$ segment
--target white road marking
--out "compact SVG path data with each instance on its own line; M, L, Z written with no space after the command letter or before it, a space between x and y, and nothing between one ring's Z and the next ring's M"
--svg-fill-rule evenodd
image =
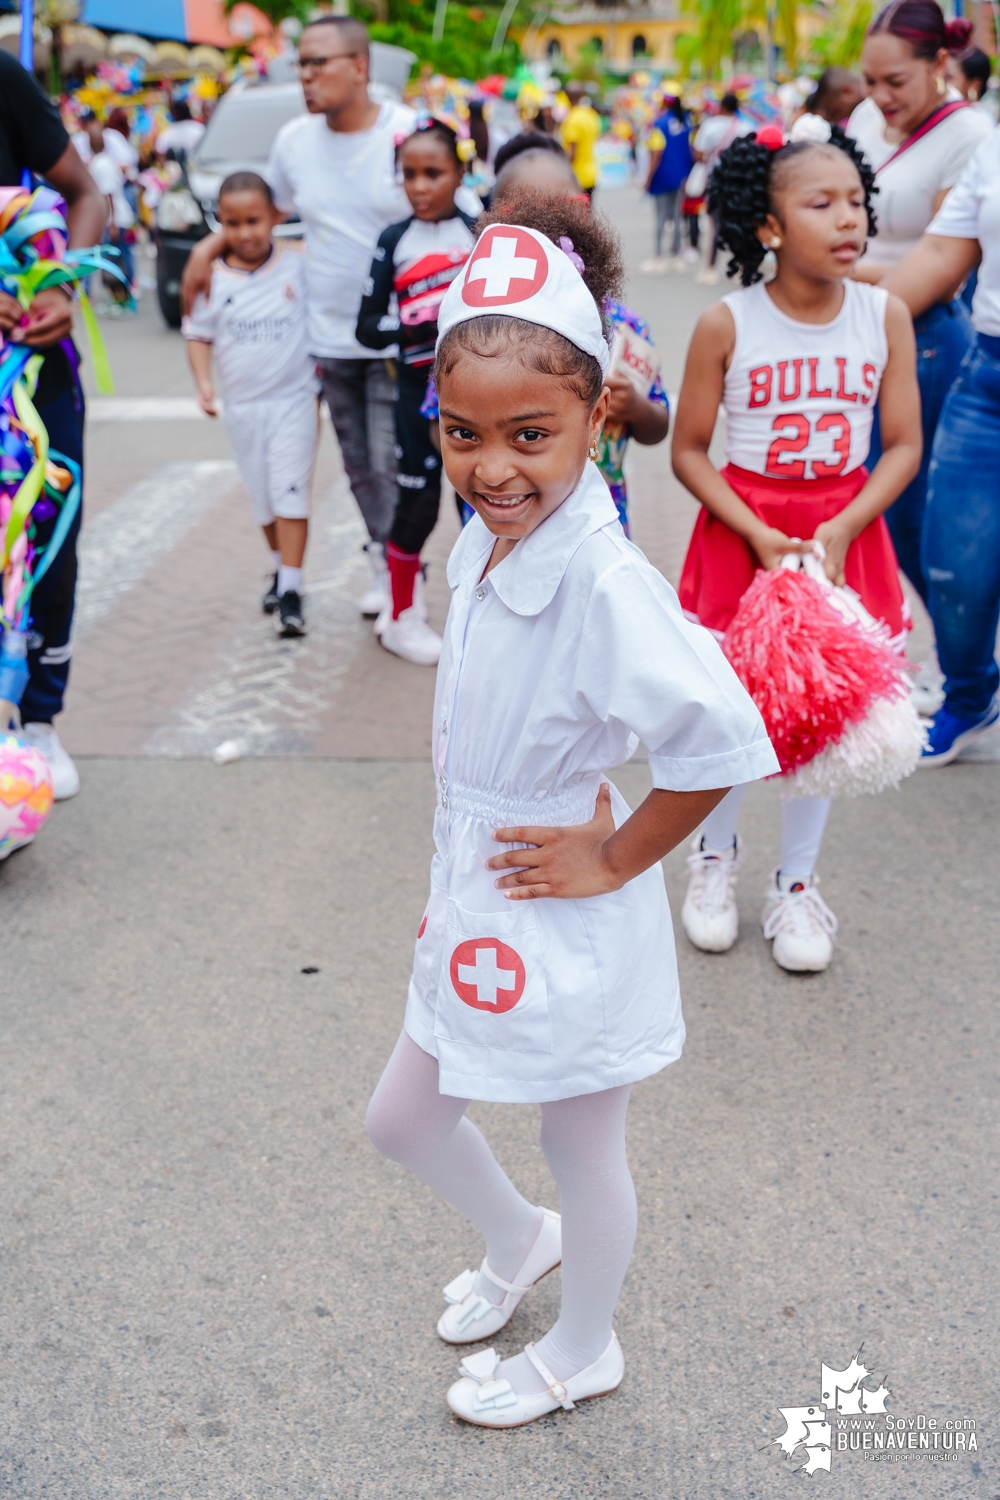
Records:
M308 633L304 639L284 640L277 636L273 620L262 616L237 628L169 722L156 730L143 747L146 755L172 757L207 756L224 740L236 741L242 755L308 754L343 677L372 627L358 616L356 602L369 572L361 550L366 535L346 480L343 476L325 496L315 496L304 596Z
M84 527L78 547L79 572L73 634L78 635L99 620L165 556L237 480L236 466L230 459L168 464L132 487Z
M91 397L87 403L87 420L91 423L128 423L154 421L211 421L198 405L197 399L190 396L161 396L157 397ZM321 403L321 412L325 420L330 419L325 403ZM219 413L223 412L223 403L219 400Z

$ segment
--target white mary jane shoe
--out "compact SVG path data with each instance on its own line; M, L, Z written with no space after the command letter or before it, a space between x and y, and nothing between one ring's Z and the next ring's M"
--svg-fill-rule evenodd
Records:
M443 1295L448 1306L437 1323L437 1332L444 1341L453 1344L477 1342L490 1338L509 1321L521 1299L529 1289L561 1263L561 1215L543 1208L543 1220L535 1241L518 1271L516 1282L507 1282L490 1269L485 1258L480 1268L481 1273L505 1292L501 1304L495 1304L473 1290L477 1273L468 1269L446 1286Z
M448 1405L454 1413L469 1423L492 1428L508 1428L527 1424L561 1408L571 1411L577 1402L607 1394L619 1386L624 1375L624 1359L617 1336L613 1334L610 1343L596 1362L565 1381L558 1381L540 1359L533 1344L526 1344L524 1352L548 1386L548 1390L527 1395L517 1395L507 1379L493 1379L501 1356L492 1348L462 1359L460 1366L463 1376L447 1393Z

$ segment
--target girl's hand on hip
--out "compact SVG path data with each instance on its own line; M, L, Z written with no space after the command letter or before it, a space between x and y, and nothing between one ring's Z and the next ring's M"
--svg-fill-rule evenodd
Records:
M598 791L594 816L589 823L567 827L535 827L503 828L493 831L496 842L525 844L531 847L507 851L487 861L488 869L514 871L495 880L495 885L510 900L534 899L539 897L574 899L595 896L620 889L625 881L612 870L605 844L616 833L609 786L605 781Z
M828 579L835 585L841 587L845 585L845 565L847 552L854 538L853 533L836 517L821 524L815 531L815 540L821 542L825 550L824 568Z

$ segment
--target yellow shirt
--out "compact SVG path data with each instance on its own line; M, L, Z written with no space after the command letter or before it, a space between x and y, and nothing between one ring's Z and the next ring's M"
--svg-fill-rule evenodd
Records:
M578 105L571 108L562 126L560 133L563 144L572 157L574 172L581 187L588 190L596 185L598 173L594 147L601 134L601 123L599 114L590 106Z

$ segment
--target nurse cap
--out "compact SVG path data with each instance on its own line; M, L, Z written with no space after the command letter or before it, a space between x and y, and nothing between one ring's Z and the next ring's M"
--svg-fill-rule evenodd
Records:
M538 231L516 224L491 224L485 229L459 275L451 283L440 307L438 319L439 341L457 324L492 313L517 318L554 330L598 361L603 375L607 375L612 360L600 312L581 275L567 253Z

